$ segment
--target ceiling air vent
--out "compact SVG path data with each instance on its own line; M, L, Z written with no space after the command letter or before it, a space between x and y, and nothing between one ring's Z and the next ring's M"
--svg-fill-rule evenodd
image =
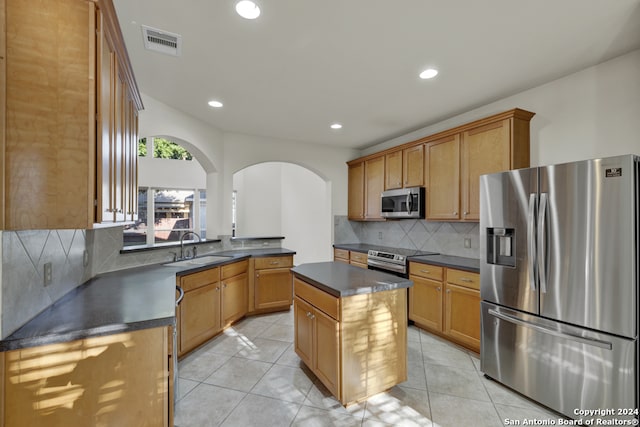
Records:
M180 35L161 30L143 25L142 24L142 29L145 49L154 51L174 56L181 56L182 38Z

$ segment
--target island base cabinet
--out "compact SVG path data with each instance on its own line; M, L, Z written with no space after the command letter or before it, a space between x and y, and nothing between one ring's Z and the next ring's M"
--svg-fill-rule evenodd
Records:
M400 289L348 296L339 299L294 276L294 288L295 350L298 355L334 396L345 406L361 401L375 394L385 391L407 379L407 289Z
M4 408L0 424L6 427L109 426L169 426L169 386L170 381L168 357L169 343L168 328L160 327L131 332L10 351L1 354L3 395Z

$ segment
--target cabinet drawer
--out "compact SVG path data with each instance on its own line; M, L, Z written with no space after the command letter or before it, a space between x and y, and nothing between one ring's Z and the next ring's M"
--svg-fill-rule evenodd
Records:
M186 292L204 286L208 284L214 283L219 281L219 267L213 268L183 276L180 278L181 288Z
M319 289L312 286L297 278L294 278L294 292L296 296L304 300L325 313L335 319L339 321L339 308L340 304L339 299Z
M480 278L478 273L463 271L449 268L447 271L447 282L450 283L457 284L457 285L477 290L481 289L480 288Z
M221 266L221 281L231 277L236 276L245 272L248 270L248 266L249 260L245 260L233 263Z
M443 281L443 273L444 269L443 267L426 264L415 262L410 262L410 274L438 281Z
M279 257L265 257L255 258L255 270L263 269L289 267L293 266L293 256L281 256Z
M363 264L367 264L367 254L358 252L351 251L350 254L350 261L353 262Z
M348 261L349 259L349 251L344 249L342 249L334 248L334 258Z

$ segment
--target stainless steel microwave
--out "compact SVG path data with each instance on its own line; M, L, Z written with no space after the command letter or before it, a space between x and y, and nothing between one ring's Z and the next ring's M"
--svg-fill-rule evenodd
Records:
M425 206L425 187L413 187L407 188L384 191L381 196L381 216L385 218L395 219L412 218L418 218L422 219L426 216L424 212Z

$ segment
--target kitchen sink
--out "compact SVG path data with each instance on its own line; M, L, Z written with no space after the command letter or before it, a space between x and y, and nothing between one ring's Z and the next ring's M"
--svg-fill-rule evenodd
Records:
M200 266L214 263L219 262L226 261L232 258L231 256L219 256L209 255L195 258L182 260L169 263L163 264L164 266L177 267Z

